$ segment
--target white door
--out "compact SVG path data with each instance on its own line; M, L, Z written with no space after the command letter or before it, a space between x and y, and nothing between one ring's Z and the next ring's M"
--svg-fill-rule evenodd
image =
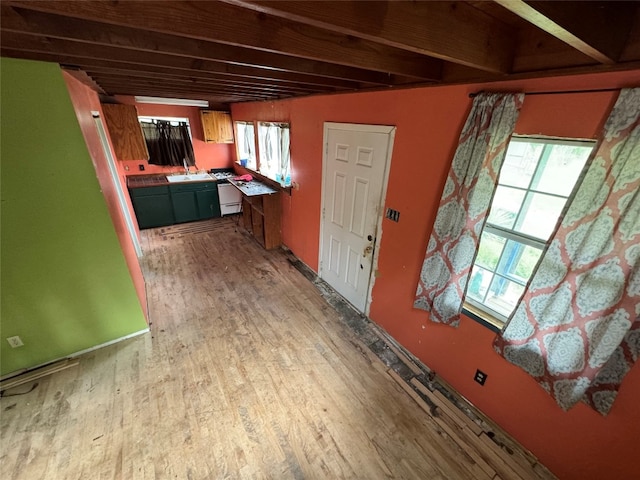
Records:
M319 276L361 312L367 313L371 274L374 266L374 252L378 228L381 222L384 199L383 193L386 182L387 166L390 160L395 127L347 124L325 123L324 136L323 181Z

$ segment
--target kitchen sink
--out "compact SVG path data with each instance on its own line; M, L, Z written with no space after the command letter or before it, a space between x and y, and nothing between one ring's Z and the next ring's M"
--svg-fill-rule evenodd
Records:
M167 180L172 183L177 182L204 181L208 180L210 181L215 179L208 173L202 173L200 174L192 174L168 175L166 176Z

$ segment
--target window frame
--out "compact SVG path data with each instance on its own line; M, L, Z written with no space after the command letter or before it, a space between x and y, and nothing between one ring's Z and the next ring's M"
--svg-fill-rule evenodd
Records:
M548 247L558 226L558 222L563 217L583 179L597 146L597 141L593 139L548 137L517 135L513 135L508 144L514 141L525 143L538 143L544 146L538 157L537 162L526 187L519 187L497 183L496 188L500 185L525 192L524 196L516 215L512 228L507 228L487 223L493 206L493 198L479 239L480 243L483 234L487 232L504 239L505 243L496 262L494 271L476 263L477 259L477 252L472 265L472 269L477 266L490 271L495 275L523 286L524 294ZM535 179L540 173L541 164L547 148L554 145L571 146L590 146L591 150L568 196L541 191L531 188ZM527 195L539 193L549 196L566 199L555 226L547 239L543 240L524 233L513 231L525 207ZM541 253L529 277L524 283L497 272L500 265L509 240L539 249ZM504 329L509 318L485 304L470 297L468 292L469 284L467 284L462 311L465 315L497 333ZM490 289L495 277L491 279L487 289ZM499 176L502 172L503 163Z
M251 125L253 128L253 155L255 162L255 170L252 165L247 164L247 166L242 168L247 168L253 171L259 172L259 157L257 137L256 132L257 130L255 121L250 121L238 120L233 122L235 137L236 141L235 143L237 159L238 163L243 159L240 150L239 132L238 127L240 124L245 125Z
M290 176L291 166L290 144L291 132L291 126L289 122L261 121L257 121L257 135L256 135L258 147L258 172L262 175L277 183L285 188L291 186ZM260 136L260 131L261 127L274 126L288 130L289 142L289 165L288 169L289 173L289 184L286 183L286 179L277 179L277 172L273 177L269 175L264 171L260 167L263 159L262 158L263 154L266 154L261 147L263 143ZM276 171L280 170L276 167ZM278 164L280 160L278 159Z
M140 123L144 122L148 123L152 123L156 120L165 121L170 122L174 127L173 123L178 124L181 122L185 122L187 125L187 129L192 142L193 144L193 137L191 132L190 123L190 119L187 117L176 117L160 116L138 115L138 122Z
M237 140L238 136L238 124L249 124L253 126L254 136L255 160L255 168L249 164L243 167L272 182L278 185L281 189L288 190L292 188L292 183L290 178L291 166L291 123L282 121L257 121L237 120L233 122ZM287 185L286 179L278 180L276 175L269 176L267 171L263 171L261 167L261 163L265 154L261 148L262 142L260 138L260 127L274 125L279 127L288 129L289 133L289 181ZM239 149L239 142L236 142L236 147L237 163L240 163L241 157Z

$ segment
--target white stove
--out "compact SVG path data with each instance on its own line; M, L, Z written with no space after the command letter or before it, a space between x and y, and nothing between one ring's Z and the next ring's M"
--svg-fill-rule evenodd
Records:
M228 179L237 176L233 171L223 171L221 172L215 172L211 174L217 181L220 205L222 215L232 214L241 212L242 206L242 195L240 191L228 182Z

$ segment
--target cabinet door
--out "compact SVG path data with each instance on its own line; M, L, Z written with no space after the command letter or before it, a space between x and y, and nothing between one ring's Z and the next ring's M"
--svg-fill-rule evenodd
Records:
M137 197L132 197L132 202L138 223L140 229L151 228L170 225L174 223L173 211L171 201L168 194L160 195L149 195Z
M230 114L226 112L201 110L201 117L205 141L208 143L233 143L233 128Z
M252 216L251 209L252 209L251 205L247 199L243 197L242 202L243 225L246 230L252 231Z
M264 219L263 214L254 206L252 209L252 231L253 235L260 244L264 247L265 245Z
M205 219L219 217L221 216L220 206L217 188L213 188L195 192L198 209L198 213L199 219Z
M233 127L230 114L226 112L218 112L218 123L219 135L221 143L234 143Z
M138 119L136 107L132 105L118 104L102 104L105 123L111 139L116 156L118 160L148 160L149 156L143 134Z
M194 221L199 219L198 209L197 205L195 192L191 191L179 192L172 191L171 196L171 200L173 207L175 222L180 223Z

